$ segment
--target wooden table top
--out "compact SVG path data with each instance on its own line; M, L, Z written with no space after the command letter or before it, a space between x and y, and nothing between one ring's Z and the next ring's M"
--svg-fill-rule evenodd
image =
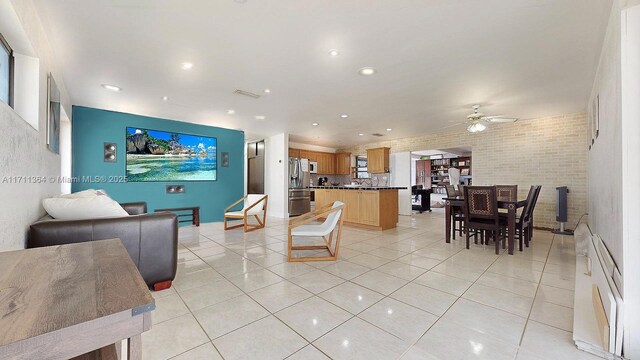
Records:
M136 313L152 310L156 304L145 283L119 238L97 241L4 252L0 252L0 347L12 343L124 311Z

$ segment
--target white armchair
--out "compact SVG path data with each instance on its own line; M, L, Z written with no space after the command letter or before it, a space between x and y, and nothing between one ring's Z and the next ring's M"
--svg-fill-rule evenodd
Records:
M314 261L334 261L337 259L343 221L343 212L346 205L340 201L336 201L332 204L289 220L288 235L288 262ZM329 252L329 256L313 257L292 257L292 251L297 250L319 250L324 249ZM301 245L297 246L293 244L293 237L321 237L325 243L324 245ZM322 218L326 217L325 222L318 224L308 224ZM337 229L337 233L334 240L334 234Z
M245 232L256 230L265 227L266 221L268 199L268 195L260 194L249 194L227 207L224 211L224 230L235 229L233 228L243 227ZM228 219L233 220L243 220L242 224L231 226L227 224ZM235 206L237 205L244 200L243 209L238 211L229 211ZM248 220L252 216L257 220L258 224L250 224ZM262 219L259 218L261 214Z

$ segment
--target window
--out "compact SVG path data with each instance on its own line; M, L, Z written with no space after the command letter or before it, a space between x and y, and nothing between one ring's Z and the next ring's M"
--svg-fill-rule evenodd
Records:
M1 101L13 106L13 70L14 62L12 49L0 33L0 101Z
M353 173L352 178L357 179L366 179L370 178L370 174L368 173L367 164L367 160L366 156L356 156L356 166Z

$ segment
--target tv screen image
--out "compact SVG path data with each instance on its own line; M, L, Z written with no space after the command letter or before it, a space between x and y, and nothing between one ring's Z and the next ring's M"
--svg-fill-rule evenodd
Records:
M217 177L217 138L209 137L131 127L126 128L126 145L127 149L126 160L126 171L127 181L132 182L159 181L215 181Z

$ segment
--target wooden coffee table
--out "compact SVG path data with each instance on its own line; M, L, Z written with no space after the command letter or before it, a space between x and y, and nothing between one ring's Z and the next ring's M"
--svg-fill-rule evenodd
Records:
M141 333L151 328L150 311L155 308L155 302L142 278L122 243L119 239L97 241L4 252L0 252L0 359L67 359L128 339L129 359L141 359Z

